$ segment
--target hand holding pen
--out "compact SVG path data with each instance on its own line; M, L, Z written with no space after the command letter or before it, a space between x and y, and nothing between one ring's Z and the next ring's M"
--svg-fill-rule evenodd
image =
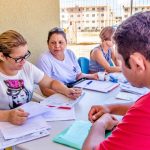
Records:
M70 98L73 99L77 99L80 95L81 97L82 89L81 88L67 88L65 95Z

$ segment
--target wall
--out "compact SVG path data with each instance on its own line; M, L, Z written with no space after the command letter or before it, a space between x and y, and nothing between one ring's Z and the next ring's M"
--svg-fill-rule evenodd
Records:
M60 22L59 21L59 0L11 0L0 0L0 33L1 33L7 30L11 29L15 30L19 32L27 39L28 43L29 49L32 53L31 58L30 57L29 61L35 63L41 52L47 49L47 45L46 40L47 42L47 36L48 32L52 27L59 26Z

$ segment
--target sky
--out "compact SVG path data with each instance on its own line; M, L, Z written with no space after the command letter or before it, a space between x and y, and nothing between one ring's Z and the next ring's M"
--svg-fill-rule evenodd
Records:
M60 3L61 7L67 7L82 6L89 6L104 5L110 5L113 10L116 14L117 15L119 16L122 12L122 7L123 5L128 6L130 6L131 0L60 0ZM149 5L150 7L150 0L133 0L133 5L137 6L142 5Z

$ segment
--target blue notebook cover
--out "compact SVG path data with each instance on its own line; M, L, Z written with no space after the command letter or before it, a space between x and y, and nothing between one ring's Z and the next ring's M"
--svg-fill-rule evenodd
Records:
M79 121L75 121L71 126L60 133L53 138L53 142L59 143L74 148L78 150L81 150L82 148L82 146L88 134L92 124L88 121L84 121L78 120ZM106 134L106 138L107 137L111 134L110 130L109 132L107 130Z

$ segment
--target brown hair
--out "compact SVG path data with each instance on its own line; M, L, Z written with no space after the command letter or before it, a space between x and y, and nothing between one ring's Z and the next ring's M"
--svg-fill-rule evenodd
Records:
M64 38L67 43L67 41L66 34L62 28L56 27L52 29L51 29L48 34L47 43L49 43L49 41L52 35L55 34L61 34Z
M4 54L10 54L12 49L15 47L21 46L21 45L23 46L27 44L27 42L21 34L13 30L9 30L1 34L0 35L0 52L2 52Z
M102 43L104 41L111 40L111 38L114 32L115 32L115 28L110 26L106 27L101 30L99 37L100 36Z

